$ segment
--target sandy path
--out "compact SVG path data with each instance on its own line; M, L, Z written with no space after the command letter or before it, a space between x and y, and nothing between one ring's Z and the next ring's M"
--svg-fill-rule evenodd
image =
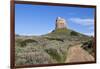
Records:
M69 49L67 56L67 58L65 62L67 63L72 62L83 62L90 61L94 61L94 57L92 56L86 51L79 46L81 45L77 45L75 46L74 46L70 48Z

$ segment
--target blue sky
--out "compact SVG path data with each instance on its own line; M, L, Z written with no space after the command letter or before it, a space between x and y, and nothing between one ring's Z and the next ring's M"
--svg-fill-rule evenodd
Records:
M16 34L25 35L42 35L47 33L55 29L55 22L57 17L59 16L65 19L66 21L66 25L68 28L84 34L89 35L94 35L94 8L90 8L70 7L58 6L54 6L38 5L22 4L16 4L15 7L15 32Z

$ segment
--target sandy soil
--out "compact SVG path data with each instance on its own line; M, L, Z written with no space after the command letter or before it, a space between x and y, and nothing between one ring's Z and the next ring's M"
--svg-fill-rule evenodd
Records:
M77 45L75 46L74 46L70 48L69 49L66 60L65 62L68 63L72 62L70 63L75 62L83 62L90 61L94 61L94 57L92 56L86 51L80 47L82 45Z

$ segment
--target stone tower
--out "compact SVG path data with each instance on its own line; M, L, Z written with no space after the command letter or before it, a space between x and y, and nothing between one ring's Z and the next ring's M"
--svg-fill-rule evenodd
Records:
M60 17L57 17L56 22L56 29L59 29L66 28L66 20Z

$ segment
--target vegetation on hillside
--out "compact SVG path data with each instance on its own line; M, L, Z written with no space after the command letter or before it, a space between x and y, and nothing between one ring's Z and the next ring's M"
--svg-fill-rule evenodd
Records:
M83 43L82 48L89 52L90 54L94 56L94 47L93 43L94 43L93 39L89 39L91 40L87 40L87 41Z
M86 43L86 44L84 42L87 40L91 39L90 37L86 36L83 35L74 31L64 28L65 29L57 29L53 31L52 32L45 35L39 36L26 36L28 37L24 36L16 36L15 41L16 41L15 44L15 53L16 51L15 57L15 61L16 59L15 64L18 65L34 64L45 64L60 63L64 63L66 59L68 50L70 47L76 45L74 44L78 44L83 43L83 45L82 47L86 49L88 49L83 46L88 45L89 46L91 45L91 41ZM90 49L92 49L91 47Z

